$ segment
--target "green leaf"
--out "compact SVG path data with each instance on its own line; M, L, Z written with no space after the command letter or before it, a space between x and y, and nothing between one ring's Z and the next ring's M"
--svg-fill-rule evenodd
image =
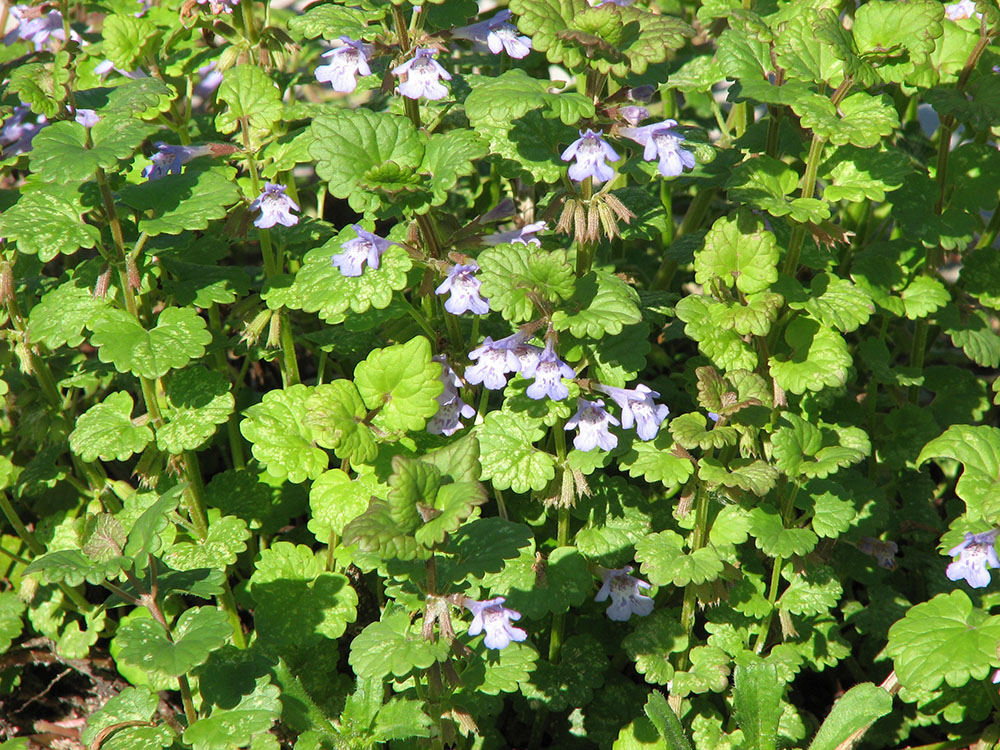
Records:
M837 145L851 144L863 148L873 148L878 146L882 138L890 135L900 126L898 115L889 98L885 95L875 96L861 91L847 96L836 108L828 97L815 94L792 101L791 107L800 118L802 126L808 128L817 136Z
M818 223L830 218L830 210L823 201L812 198L788 198L798 187L800 176L785 163L766 155L760 155L745 162L735 169L727 184L729 196L732 200L749 204L776 217L790 216L794 221Z
M41 574L41 579L48 583L64 582L71 586L78 586L85 581L96 585L111 577L116 577L126 565L132 562L125 557L115 557L102 564L88 558L80 550L68 549L52 552L36 558L25 569L23 575Z
M481 584L495 595L504 595L507 599L505 605L521 613L529 620L543 618L548 614L566 612L572 607L581 605L585 599L593 593L594 580L584 557L574 547L559 547L551 551L543 563L537 558L533 548L523 548L518 560L508 561L500 573L486 575Z
M420 554L427 553L407 530L401 529L389 503L376 497L370 497L366 511L345 525L343 535L343 545L356 545L364 552L376 553L383 559L413 560Z
M490 573L496 574L502 571L507 561L518 558L522 550L531 544L532 537L530 529L524 525L507 521L497 517L489 517L472 520L450 536L446 550L450 556L446 559L439 558L438 571L439 581L461 582L468 577L479 579Z
M421 430L438 409L437 398L444 388L440 379L441 365L431 360L430 344L426 338L418 335L406 343L372 351L355 369L354 376L356 386L367 407L378 411L373 423L384 431Z
M635 290L620 278L606 271L592 271L576 281L575 290L562 309L555 312L552 317L552 324L557 331L569 330L574 336L581 338L585 336L596 339L621 333L624 326L638 323L642 317L638 307L639 297Z
M200 230L208 228L210 221L223 218L227 215L228 207L240 200L240 193L228 167L203 170L188 167L181 175L168 175L159 180L123 187L120 201L139 212L139 229L151 237L162 234L177 235L187 230ZM197 196L197 200L188 200L188 196Z
M363 188L368 172L374 177L382 167L389 165L410 173L420 166L425 151L413 126L407 118L385 113L378 113L365 109L351 110L335 110L313 121L311 129L314 138L309 150L316 163L316 171L320 178L327 182L330 193L335 197L348 200L352 208L359 212L372 211L381 204L381 197Z
M102 362L111 363L119 372L131 372L137 376L151 379L161 377L173 369L179 369L203 355L212 338L204 320L191 308L168 307L159 313L156 326L149 331L122 309L110 308L97 315L88 326L92 329L91 343L98 348L98 357Z
M644 712L656 729L667 743L668 750L692 750L691 744L676 714L659 691L651 691L644 707Z
M171 514L178 506L182 493L187 487L187 483L181 483L172 488L151 504L143 512L133 523L128 535L128 540L124 550L125 555L133 559L140 560L151 554L158 555L161 549L163 532L172 527Z
M497 695L502 692L511 693L518 691L519 687L528 682L532 673L535 669L539 654L531 645L514 642L499 651L489 652L489 657L471 661L468 668L461 673L462 682L465 690L491 695ZM486 650L483 645L479 649Z
M77 421L76 426L69 437L70 447L73 453L90 462L99 458L103 460L125 460L134 454L142 451L153 439L153 433L146 424L136 425L131 418L134 403L131 395L123 390L106 396L102 402L92 405Z
M167 724L154 725L151 721L159 704L159 696L146 686L130 686L108 700L103 707L88 717L87 726L81 734L81 741L90 747L102 732L106 732L99 745L106 750L157 750L171 745L177 737Z
M107 299L94 296L91 289L87 288L80 279L73 279L46 293L38 304L32 307L28 321L28 334L31 341L41 343L53 350L64 345L73 348L78 347L83 340L82 331L97 314L109 304Z
M744 736L743 750L775 750L782 709L782 698L785 686L777 677L774 665L759 662L737 665L734 673L733 690L734 716Z
M480 137L489 142L491 153L499 155L503 160L500 165L501 174L510 178L522 178L544 183L558 182L565 173L566 165L559 158L563 148L577 137L577 132L556 118L546 118L543 110L531 110L509 121L494 122L490 119L471 121Z
M239 267L227 266L205 265L185 262L169 256L159 256L159 263L168 273L168 277L162 279L163 289L181 306L191 304L200 308L209 308L214 304L232 304L249 294L251 283L249 275Z
M823 198L829 201L846 200L856 202L867 200L881 202L885 200L886 193L900 188L913 170L905 155L897 149L887 147L864 149L846 145L838 148L820 169L829 182L823 189Z
M677 317L686 323L684 331L687 336L697 341L701 351L723 370L754 370L757 365L757 357L753 348L736 332L722 327L722 321L726 313L726 307L708 297L692 294L678 301L675 310Z
M319 646L325 639L336 639L344 634L347 624L356 620L358 598L347 577L338 573L325 572L323 559L306 546L280 541L260 553L248 588L256 606L254 610L258 636L271 646L286 649L290 647Z
M712 448L720 448L736 444L738 437L736 429L730 426L721 426L713 425L713 429L706 431L707 419L704 414L697 412L691 412L675 418L670 421L670 433L678 444L687 449L700 448L704 450Z
M109 514L101 513L88 519L82 538L81 551L89 558L99 563L104 563L116 557L121 556L126 539L127 533L121 522Z
M329 460L327 454L315 445L313 435L306 423L308 399L313 389L301 384L297 384L285 389L269 391L260 403L251 407L244 412L247 417L240 423L240 431L251 444L254 457L263 464L271 475L297 483L316 478L327 468Z
M144 123L140 120L120 115L106 114L90 131L75 121L65 121L54 123L40 131L32 140L30 159L32 171L46 182L58 181L64 184L78 184L89 180L98 168L109 169L116 168L119 160L131 157L146 138L157 130L157 126Z
M980 303L995 310L1000 309L1000 255L991 252L989 248L983 248L963 255L962 263L961 278L967 292L978 299Z
M322 447L334 450L338 458L345 459L356 465L370 463L376 458L378 450L374 432L366 422L368 410L355 384L349 380L342 379L317 386L309 397L306 406L305 426L310 429L314 440Z
M477 429L482 455L482 476L498 490L511 489L515 492L523 493L532 490L543 490L555 475L555 458L550 454L535 448L534 444L546 434L537 421L526 419L518 415L499 411L494 411L487 414L483 424Z
M675 532L667 530L647 536L636 544L636 560L641 563L641 572L648 578L650 583L657 586L671 584L677 587L682 587L691 583L700 584L716 580L723 571L723 563L714 548L704 547L689 553L684 552L684 539Z
M604 645L591 635L573 635L567 638L563 646L561 663L555 666L545 660L540 662L529 683L521 686L521 692L529 701L543 703L549 710L560 712L567 710L573 703L590 704L594 694L604 683L608 665Z
M232 633L232 627L226 614L212 607L197 607L184 611L171 629L170 638L161 624L149 618L134 619L121 626L117 635L120 650L117 657L127 664L173 676L180 676L206 661L212 651L221 647Z
M769 358L770 373L781 387L793 393L800 394L810 391L819 391L826 387L838 387L846 382L849 369L853 362L844 339L836 332L809 318L799 316L789 324L785 331L784 339L790 349L789 353L777 354Z
M568 299L575 293L574 273L568 262L565 251L543 252L525 244L502 244L483 251L477 259L480 268L481 292L490 302L491 309L501 312L505 319L518 323L533 319L536 315L533 297L540 298L550 303ZM582 325L585 331L587 326L582 320L576 323ZM596 293L596 283L589 288Z
M779 294L767 292L746 295L746 305L737 302L714 305L710 308L710 315L724 330L732 330L740 336L752 335L767 336L784 302L784 298Z
M929 601L910 608L903 619L896 622L889 630L886 652L892 659L901 685L910 689L935 690L944 682L953 687L960 687L970 680L984 681L991 671L1000 664L995 647L1000 637L1000 616L991 616L981 609L974 608L968 596L963 591L953 591L948 594L939 594Z
M736 458L731 460L728 466L722 465L718 460L704 456L699 463L699 477L705 481L727 487L737 488L761 497L765 496L775 485L777 478L777 471L769 464L760 460Z
M157 444L160 449L169 453L178 454L184 451L197 449L214 435L217 425L225 423L234 409L235 401L227 379L221 374L195 365L180 371L172 376L165 392L170 408L166 414L167 422L159 427L156 432Z
M906 318L913 320L923 318L935 312L946 305L950 301L951 296L940 280L929 276L919 275L901 292Z
M984 520L989 522L1000 521L1000 429L990 426L953 425L942 434L924 446L916 460L918 467L930 459L947 458L959 461L964 468L955 487L955 492L966 504L968 521L973 522Z
M833 569L824 565L808 565L802 572L786 568L782 571L783 577L790 583L776 603L779 608L796 615L821 615L833 609L843 594L843 589Z
M755 540L756 546L770 557L788 558L794 555L802 556L810 552L815 546L818 540L812 530L796 528L785 529L778 511L770 506L759 506L750 511L751 524L750 531Z
M831 273L822 272L813 277L808 294L790 285L782 285L788 307L794 310L806 310L810 316L825 326L845 332L852 332L867 322L875 310L869 294L846 279L842 279ZM798 292L790 294L785 291L785 286Z
M72 77L69 68L69 52L61 49L50 63L23 62L14 66L7 83L7 93L16 94L19 100L31 107L32 111L51 119L58 115L67 94L67 85Z
M330 323L338 323L344 319L344 315L349 309L361 314L375 308L380 310L390 307L394 292L407 287L407 273L413 265L405 249L394 245L389 247L381 257L380 267L376 269L365 267L361 276L347 278L331 261L332 256L341 252L341 245L357 235L349 225L320 247L312 249L305 255L303 265L291 280L286 276L273 277L266 286L262 295L271 309L286 308L318 313L320 318Z
M195 750L233 750L246 747L256 748L255 738L268 737L267 732L279 718L282 710L281 691L277 685L272 685L270 675L256 678L254 691L242 697L238 704L231 708L214 707L209 717L198 719L186 728L181 739Z
M154 23L149 18L118 14L109 14L103 19L102 28L103 43L102 50L104 55L122 70L133 70L138 67L137 62L154 51L159 46L160 36Z
M333 535L342 536L345 527L351 520L364 513L372 496L384 496L387 488L379 482L373 474L364 474L352 479L341 469L333 469L323 473L312 484L309 495L311 513L307 526L321 544L330 544Z
M546 118L558 117L565 125L574 125L581 119L593 117L595 110L591 99L576 92L550 93L551 83L546 81L531 77L524 70L516 68L504 72L496 77L477 77L472 84L472 90L465 100L465 110L471 124L476 128L485 121L494 125L509 124L519 117L532 110L541 109Z
M423 159L418 171L431 177L426 187L433 193L429 205L436 206L445 203L460 177L475 173L476 162L486 154L487 147L474 131L464 130L456 130L446 133L434 133L426 144Z
M655 610L652 614L637 621L634 630L623 639L621 644L627 654L635 663L636 671L643 675L647 683L662 685L668 684L674 674L674 669L668 657L670 654L683 652L689 646L689 637L680 625L678 610Z
M235 563L238 555L246 550L251 534L244 520L233 516L223 516L210 523L206 538L191 542L178 542L171 546L164 555L164 561L174 569L184 571L206 568L224 568Z
M854 427L834 427L824 424L816 425L790 413L782 414L782 425L772 436L773 453L776 467L790 478L799 476L825 478L839 469L859 462L871 453L871 444L867 435L862 429Z
M694 465L690 459L679 456L674 453L674 445L668 432L662 430L653 441L645 441L634 440L626 453L619 458L619 467L629 472L631 478L643 477L647 482L660 482L669 487L680 485L687 481L694 470Z
M935 47L935 40L942 35L943 4L935 2L914 0L910 2L898 3L881 0L873 0L861 7L855 17L852 32L859 56L872 64L882 81L900 83L907 80L908 75L925 62Z
M380 708L375 720L373 731L376 742L385 742L413 737L430 737L433 720L424 711L425 701L400 698L390 700ZM509 655L502 653L501 658Z
M26 606L14 591L0 592L0 653L6 653L12 643L21 633L23 629L23 616Z
M837 750L848 742L850 738L892 711L893 703L892 695L883 688L870 683L862 683L852 687L836 701L809 746L809 750Z
M227 70L216 94L218 100L229 106L217 115L215 122L216 128L223 133L231 133L241 128L249 135L250 148L256 150L264 138L270 135L272 125L280 119L282 114L281 93L274 81L258 66L251 64L242 64Z
M101 238L98 228L84 222L79 193L68 194L61 186L46 185L37 189L23 191L15 204L0 214L0 235L8 241L15 241L19 252L29 255L37 255L41 261L48 262L61 254L72 255L82 248L93 248Z
M982 310L961 311L957 305L948 305L938 316L938 321L955 346L960 347L969 358L980 366L992 369L1000 365L1000 337L993 330L993 317Z
M744 209L740 209L735 215L720 217L714 224L706 236L704 247L695 256L695 278L698 283L707 285L716 277L726 288L734 286L746 295L764 291L777 280L778 251L774 235L764 228L763 222Z
M796 506L804 509L811 514L811 526L818 536L828 538L836 538L848 530L857 516L857 510L849 492L839 484L830 480L816 479L807 482L797 497Z
M384 9L372 10L355 7L345 7L327 3L312 5L305 12L288 19L288 29L302 38L312 39L322 37L327 40L335 40L342 36L347 36L354 40L371 39L378 27L374 25L370 30L367 24L376 22L384 16Z
M390 674L399 678L405 677L415 669L425 669L448 658L450 650L445 640L427 641L412 627L408 613L385 611L382 620L370 624L352 641L349 662L357 675L364 679L381 679Z

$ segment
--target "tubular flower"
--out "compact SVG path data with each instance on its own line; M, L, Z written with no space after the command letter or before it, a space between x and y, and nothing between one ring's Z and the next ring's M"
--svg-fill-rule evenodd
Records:
M477 360L477 364L465 369L465 378L469 384L483 384L487 389L498 390L507 386L506 373L522 371L522 363L515 350L524 345L525 335L519 332L495 342L491 337L486 337L482 345L468 353L469 360Z
M451 80L452 76L434 59L436 51L428 48L416 49L415 56L392 70L396 76L406 76L405 80L399 85L399 90L402 95L412 99L418 99L424 97L430 100L437 100L445 97L448 93L447 88L439 80Z
M525 630L512 626L510 621L518 621L521 617L520 613L502 606L505 601L505 597L497 597L489 600L479 601L466 597L463 602L464 606L472 612L474 616L468 630L469 636L477 636L485 630L486 634L484 644L487 648L496 649L504 649L513 641L522 642L528 637Z
M48 122L44 116L36 117L34 122L25 122L25 118L32 112L26 105L17 105L0 128L0 151L4 158L18 154L30 151L32 139Z
M260 228L271 228L277 223L287 227L295 225L300 218L291 213L292 210L299 211L299 207L290 197L285 194L286 186L267 182L261 194L250 204L250 210L260 209L261 213L254 221L254 225Z
M436 294L440 295L450 292L450 297L444 304L444 308L449 312L455 315L460 315L468 311L478 315L484 315L490 311L488 302L480 296L481 282L473 275L480 269L474 261L469 264L459 264L452 266L449 270L446 278L435 290Z
M655 404L653 399L659 397L659 393L650 389L643 384L639 384L635 389L624 389L598 384L597 389L609 396L622 410L621 426L626 429L630 429L635 425L638 436L645 441L651 440L656 437L661 424L669 414L668 406Z
M594 599L597 602L604 602L610 595L612 603L605 612L611 620L623 622L629 620L632 614L639 616L648 616L653 611L654 603L653 599L640 593L640 589L651 589L651 584L629 575L633 571L633 566L627 566L621 569L602 570L603 585Z
M994 545L1000 529L994 529L980 534L965 533L965 541L948 551L951 557L958 555L959 559L950 563L945 571L949 580L955 581L964 578L972 588L981 588L986 586L992 581L988 568L1000 568L1000 562Z
M483 243L490 246L505 243L511 243L529 245L541 246L541 241L534 235L538 232L545 230L547 226L545 220L528 224L518 229L486 236L482 238Z
M329 58L329 62L316 68L315 74L318 81L331 83L334 90L341 93L350 93L354 91L357 85L357 75L365 76L372 75L368 62L368 46L362 42L353 40L349 37L341 35L340 39L344 46L324 52L322 58Z
M381 256L390 246L398 243L387 240L363 229L359 224L353 224L352 228L358 236L341 244L341 248L343 252L332 256L331 263L338 268L344 276L351 277L362 276L363 266L366 261L369 267L375 269L379 269Z
M580 398L577 401L578 409L571 419L566 422L565 429L570 430L579 428L578 434L574 439L574 448L583 451L589 451L599 446L604 450L609 451L616 447L618 443L618 437L608 431L608 424L619 425L618 420L604 409L604 400L593 402Z
M549 341L530 370L522 366L522 376L527 377L534 377L534 383L526 388L526 395L530 398L539 400L547 396L554 400L561 400L567 397L569 393L568 389L562 382L562 378L573 379L576 374L574 370L556 356L551 340Z
M643 158L648 161L658 158L658 170L663 177L675 177L681 174L685 168L692 169L696 163L692 153L681 148L684 138L674 128L677 124L676 120L669 119L662 122L635 128L621 128L618 132L623 136L631 139L644 146Z
M239 4L239 0L197 0L198 4L203 5L207 3L209 6L211 13L215 15L226 14L232 14L233 8Z
M528 55L532 47L531 38L521 35L515 25L508 22L512 15L509 10L503 10L489 20L452 30L452 36L473 41L484 42L492 53L498 54L504 49L510 57L520 59Z
M155 145L157 149L157 153L150 157L151 164L142 170L142 176L151 181L157 180L169 174L180 174L182 170L182 165L196 158L212 154L212 148L206 145L198 146L189 146L169 145L158 141Z
M36 51L40 51L51 37L66 43L65 29L62 14L56 10L44 12L39 8L26 5L15 5L10 7L9 13L19 24L4 37L4 44L9 46L18 39L22 39L33 44ZM73 41L82 42L81 38L75 31L70 30L70 37Z
M606 164L604 160L617 161L621 158L603 138L603 131L595 131L588 129L579 133L581 137L572 143L561 155L563 162L576 158L575 164L571 165L568 171L569 176L572 180L580 182L588 177L592 177L595 183L601 183L611 179L614 175L614 171Z
M857 544L858 550L873 557L879 566L889 570L895 570L897 566L895 556L898 551L898 545L894 542L881 540L871 537L862 537Z
M442 366L441 379L444 385L444 389L437 399L439 406L438 412L427 424L427 431L433 434L440 434L448 437L464 426L461 421L461 417L468 418L475 416L476 412L474 408L464 402L461 398L458 390L461 386L461 381L449 364L444 354L432 356L433 361L439 362Z
M980 19L983 14L976 12L976 3L972 0L961 0L958 2L952 3L945 6L945 13L946 17L953 21L961 20L975 17Z

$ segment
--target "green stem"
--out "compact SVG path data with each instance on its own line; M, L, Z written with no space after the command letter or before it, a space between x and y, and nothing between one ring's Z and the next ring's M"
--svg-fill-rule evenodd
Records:
M280 328L282 354L284 363L283 372L285 379L283 384L285 388L300 383L300 376L295 348L294 336L291 327L291 321L287 309L282 309L281 314Z
M188 510L197 536L204 541L208 534L208 523L203 496L203 485L200 467L197 455L194 451L188 450L181 453L181 461L188 484Z
M558 664L561 658L561 651L563 644L563 638L565 626L565 613L561 612L553 615L548 654L549 660L552 664ZM557 543L560 548L569 545L570 512L568 507L559 507L557 514Z
M234 595L227 576L223 579L223 592L217 597L217 601L228 616L233 630L233 642L236 647L242 650L247 647L247 641L239 615Z
M691 554L704 547L708 536L708 523L709 495L699 483L696 487L695 510L695 524L692 537L691 548ZM697 598L695 588L690 584L685 587L681 616L681 626L684 633L689 634L693 631L696 610ZM689 649L687 649L679 656L677 669L682 672L689 664Z
M806 162L806 170L802 181L801 198L813 198L818 170L820 163L825 140L814 133ZM802 246L806 232L805 226L801 224L796 224L792 232L783 270L786 274L794 276L798 268L798 263Z
M254 19L253 6L252 0L241 0L240 5L240 13L246 39L251 46L256 45L259 39Z
M909 359L910 366L922 370L924 363L926 353L929 324L926 318L917 319L914 329L914 335L911 347ZM909 391L909 399L911 403L916 404L919 398L920 385L912 385Z

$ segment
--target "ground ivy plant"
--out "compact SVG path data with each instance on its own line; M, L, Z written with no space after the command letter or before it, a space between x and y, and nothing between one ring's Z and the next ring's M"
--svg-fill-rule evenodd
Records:
M989 746L1000 737L1000 597L992 580L1000 522L1000 316L1000 8L995 1L603 0L261 2L257 0L49 0L0 12L0 395L0 748L25 749L39 722L73 718L78 746L148 750L579 747L762 750Z

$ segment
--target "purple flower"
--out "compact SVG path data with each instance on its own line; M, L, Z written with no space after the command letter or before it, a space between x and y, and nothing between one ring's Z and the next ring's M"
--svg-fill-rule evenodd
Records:
M129 71L124 71L116 67L111 60L105 59L96 65L93 71L95 75L99 76L102 80L113 70L126 77L133 79L140 79L148 77L146 73L140 69Z
M630 429L635 425L638 436L645 441L655 438L659 430L660 425L669 414L668 406L655 404L653 399L659 397L659 393L651 390L643 384L639 384L635 389L624 389L598 384L597 389L611 397L622 410L621 425L624 429Z
M857 544L857 548L862 552L875 558L879 566L891 570L895 570L897 566L895 556L898 551L898 547L896 543L891 541L885 541L870 537L862 537Z
M331 261L334 266L338 267L343 275L349 277L362 276L363 266L366 261L369 267L375 269L379 269L381 256L390 246L398 243L387 240L363 229L359 224L352 225L357 237L342 243L341 248L343 252L332 256Z
M16 5L10 7L10 14L19 24L4 37L4 43L9 46L19 38L31 42L37 51L42 49L50 37L66 42L65 31L62 14L55 9L44 13L40 8L26 5ZM76 32L71 30L69 38L80 43L81 39Z
M669 119L662 122L635 128L621 128L618 132L623 136L631 139L644 146L643 158L648 161L658 157L659 162L658 169L663 177L675 177L683 173L684 168L693 169L696 163L693 154L680 147L685 139L673 128L678 124L675 120Z
M618 443L618 437L608 431L608 424L619 425L618 420L604 409L604 400L593 402L578 397L578 409L571 419L566 422L565 429L570 430L579 427L579 431L574 440L574 447L582 451L589 451L599 446L604 450L609 451L616 447Z
M522 614L502 606L505 601L505 597L497 597L489 600L479 601L466 597L463 602L464 606L470 610L474 616L468 630L469 636L476 636L485 630L486 634L484 644L487 648L496 649L502 649L508 646L511 641L521 642L525 640L527 636L526 631L511 625L511 621L518 621Z
M459 264L452 266L449 270L446 278L436 289L436 294L441 295L450 292L450 297L444 304L444 308L453 315L460 315L468 311L478 315L482 315L488 313L490 309L487 301L480 296L481 283L474 275L479 268L475 261L465 265Z
M546 221L540 221L528 224L518 229L486 236L482 238L483 243L491 246L503 243L515 243L527 245L530 244L540 247L542 242L535 235L535 234L546 229L547 225Z
M483 384L487 389L496 390L504 388L507 382L505 374L511 372L520 372L523 366L516 352L517 348L523 346L526 337L521 331L506 338L496 341L487 336L482 345L469 353L469 360L477 360L477 364L465 369L465 380L471 384Z
M1000 683L1000 669L997 669L994 673L991 680L993 684L997 684Z
M629 575L633 571L633 566L627 566L621 569L603 570L601 574L603 579L603 584L595 598L595 602L604 602L610 595L612 603L605 612L611 620L623 622L629 620L632 614L639 616L648 616L653 611L654 603L653 599L640 593L640 589L651 589L651 584Z
M289 227L295 225L300 218L291 213L292 210L299 211L299 207L290 197L285 194L286 186L268 182L261 193L250 205L250 211L260 208L261 214L254 221L254 225L260 228L269 228L277 224Z
M708 414L709 419L714 423L717 423L720 419L721 418L719 414L714 412L709 411Z
M99 117L93 109L76 109L74 116L75 121L88 129L94 127L99 121Z
M433 434L438 434L449 436L464 426L460 421L461 417L468 418L475 416L476 412L474 408L463 401L460 396L459 391L461 380L450 366L444 354L434 355L432 360L442 364L442 372L440 378L444 385L444 389L437 399L439 406L438 413L428 422L427 431Z
M207 3L209 5L211 13L215 15L224 14L231 14L234 7L235 7L239 4L239 0L197 0L198 4L203 5Z
M636 105L628 105L618 109L618 115L632 126L637 126L642 120L647 119L650 115L649 111L645 107Z
M354 91L357 85L357 75L368 76L371 72L368 62L368 46L362 42L353 40L349 36L340 35L340 39L345 45L325 52L321 57L330 59L329 63L316 68L315 73L317 80L331 83L334 90L341 93L350 93Z
M399 90L402 95L412 99L418 99L422 97L432 100L439 100L448 94L447 88L441 83L439 79L451 80L452 76L434 59L436 51L429 48L421 48L416 50L415 56L392 70L395 75L400 76L405 75L406 79L399 86Z
M573 379L576 374L574 370L556 356L551 339L546 345L532 368L526 369L522 366L522 376L527 377L534 377L534 383L526 388L526 395L530 398L539 400L547 396L554 400L561 400L567 397L569 393L568 389L562 382L562 378Z
M25 118L32 112L27 105L17 105L0 128L0 150L5 158L14 155L30 151L32 139L48 122L44 116L38 116L34 122L25 122Z
M509 10L503 10L495 15L492 19L453 30L451 36L481 42L485 42L492 53L498 54L504 49L510 57L520 59L526 57L530 52L532 45L530 38L520 34L516 26L508 22L512 15Z
M569 176L573 181L582 181L588 177L592 177L595 183L601 183L611 179L614 175L614 171L605 163L605 159L612 161L617 161L621 158L603 138L603 131L595 131L588 129L579 133L581 137L572 143L561 155L562 161L569 161L575 157L576 161L568 170Z
M151 181L157 180L169 174L181 174L182 165L198 157L213 154L211 146L189 146L169 145L159 141L155 145L157 149L157 153L150 157L151 164L143 169L142 176L147 178Z
M955 21L976 17L981 19L983 14L976 12L976 3L972 0L961 0L957 2L945 6L945 14L950 20Z
M192 106L202 106L208 98L216 91L221 84L224 77L223 73L217 69L216 61L213 60L195 71L200 81L193 87Z
M986 586L992 581L988 568L999 568L1000 562L994 544L1000 529L994 529L980 534L965 533L965 538L963 542L950 550L948 554L953 557L959 554L959 559L952 562L947 566L946 573L949 580L956 581L963 577L972 588L981 588Z

